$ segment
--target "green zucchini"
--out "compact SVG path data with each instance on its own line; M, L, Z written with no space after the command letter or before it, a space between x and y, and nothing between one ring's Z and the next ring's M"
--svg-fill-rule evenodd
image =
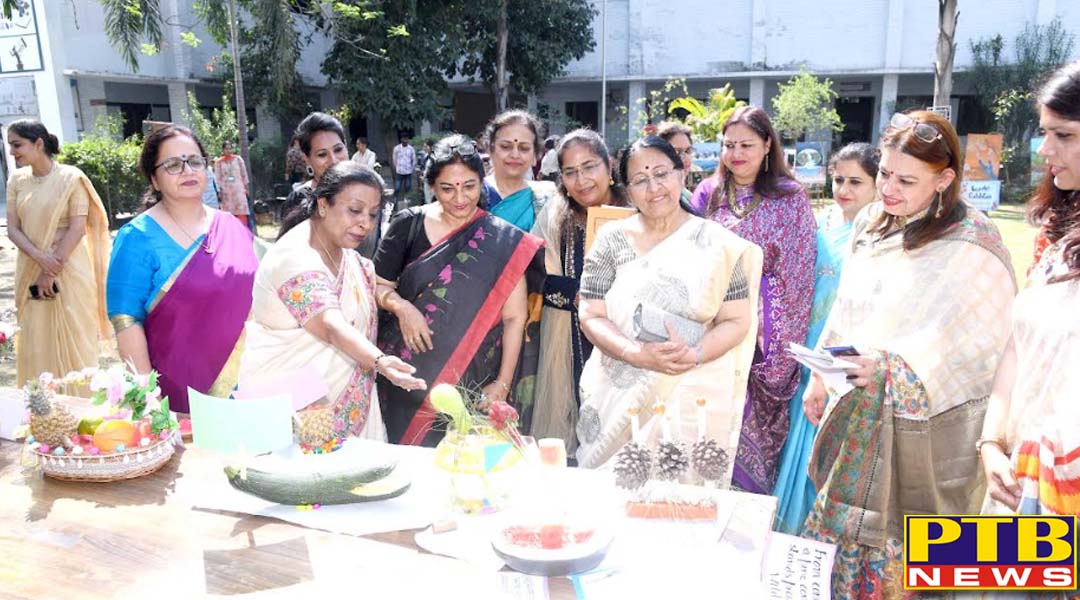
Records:
M396 468L396 462L372 467L353 468L326 472L315 471L307 472L274 472L252 468L242 469L238 467L228 466L224 468L228 481L235 489L269 501L285 505L326 505L365 502L389 499L403 494L409 488L409 481L402 476L387 479Z

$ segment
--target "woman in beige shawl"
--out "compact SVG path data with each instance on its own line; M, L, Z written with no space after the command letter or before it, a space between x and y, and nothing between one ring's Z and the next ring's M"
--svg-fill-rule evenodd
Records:
M860 365L847 376L855 388L847 393L828 389L829 405L825 410L826 388L816 376L803 397L807 416L813 424L824 414L809 464L809 474L818 491L802 535L838 545L832 588L835 597L857 600L903 596L903 514L965 514L977 509L984 485L974 452L995 371L1008 339L1009 316L1015 289L1009 254L989 219L959 199L961 160L958 137L949 122L933 112L894 115L883 138L877 185L881 201L864 208L853 223L852 252L846 262L833 307L818 343L822 347L853 345L860 355L846 358Z
M57 163L52 157L59 151L58 140L39 121L19 120L8 127L8 145L18 168L7 184L7 209L8 235L18 249L14 290L19 329L16 354L16 384L20 386L43 372L64 375L71 371L98 366L99 338L111 336L111 328L106 316L105 281L111 246L106 212L89 179L77 168Z
M619 171L638 214L603 226L585 260L580 289L580 314L583 330L596 347L585 366L580 385L582 403L577 426L579 466L593 468L606 464L631 437L631 410L637 410L644 419L642 442L649 444L659 435L658 419L649 417L657 402L666 403L668 417L679 416L671 428L673 438L684 441L696 440L696 400L706 399L706 435L733 457L738 443L748 376L755 344L757 294L762 262L761 250L715 223L694 216L681 201L683 163L669 143L653 135L634 143L620 161ZM654 325L647 336L634 324L638 309L661 315L666 323L679 322L700 333L693 342ZM730 466L717 481L726 486L731 479Z
M609 205L626 206L625 190L610 179L611 166L608 150L602 138L593 130L579 129L564 136L554 150L557 161L560 195L545 205L539 214L532 233L544 239L547 276L544 283L540 339L541 352L538 369L531 434L537 438L562 438L571 454L578 444L574 432L580 403L579 384L583 368L592 351L592 345L582 332L577 313L579 288L585 252L585 232L587 209L593 206Z
M282 226L282 235L260 263L253 289L252 319L246 323L246 342L240 365L240 384L312 366L329 390L328 399L333 412L332 435L338 438L353 437L383 441L387 440L375 383L376 372L382 374L395 384L406 389L424 389L426 383L411 376L415 370L399 358L382 353L375 344L377 324L374 268L372 262L353 250L377 227L381 201L382 179L373 171L349 160L328 168L311 197L289 214Z

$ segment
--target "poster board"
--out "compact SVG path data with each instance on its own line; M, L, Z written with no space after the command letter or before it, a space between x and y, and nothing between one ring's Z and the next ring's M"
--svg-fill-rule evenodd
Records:
M797 142L795 157L795 177L803 186L824 185L826 178L826 166L829 147L829 142Z
M718 166L722 153L722 144L718 142L699 142L693 146L695 155L694 156L693 165L698 167L706 174L711 174L715 172Z
M998 179L1000 168L1000 159L1003 146L1003 134L993 134L968 134L964 156L963 181L989 181Z
M983 212L987 212L996 209L1000 203L1001 182L997 180L987 180L983 181L975 180L964 180L962 183L962 197L974 207Z
M621 220L637 214L636 209L626 207L604 206L596 206L588 208L587 215L586 233L584 250L587 255L596 237L597 231L603 225L611 221Z

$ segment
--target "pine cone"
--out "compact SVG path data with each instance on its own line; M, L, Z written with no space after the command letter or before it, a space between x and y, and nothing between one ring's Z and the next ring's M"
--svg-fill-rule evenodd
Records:
M630 490L639 488L645 484L648 479L652 466L652 456L649 450L636 442L632 441L623 446L616 456L614 470L616 477L616 485L622 488Z
M714 439L704 439L695 443L692 449L691 458L694 470L704 479L708 481L719 481L727 470L728 462L728 455Z
M689 464L688 455L680 443L670 441L661 443L658 448L658 477L662 479L667 479L674 480L687 471Z

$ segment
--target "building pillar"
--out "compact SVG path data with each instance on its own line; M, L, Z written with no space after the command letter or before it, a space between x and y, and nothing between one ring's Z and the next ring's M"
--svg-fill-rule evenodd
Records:
M644 104L646 100L646 86L644 81L629 81L628 108L628 142L633 143L641 134L641 129L645 123L646 118L644 108Z
M265 140L276 138L281 136L281 124L276 114L272 111L267 103L263 102L256 106L256 137Z
M56 135L60 143L77 141L78 137L72 84L71 79L62 73L67 62L64 49L63 30L63 12L67 7L66 3L47 2L43 0L34 0L37 17L38 34L41 46L44 70L33 74L39 117L50 133Z
M186 126L191 126L190 120L187 118L188 102L188 93L190 89L188 85L180 82L171 82L167 84L170 113L170 120L174 123Z
M76 80L79 102L79 113L81 117L81 129L84 133L91 133L95 131L98 121L107 115L105 83L104 79L81 77Z
M888 74L883 76L882 87L882 92L879 106L879 110L874 123L873 132L873 141L875 144L879 140L881 131L886 127L893 112L895 112L898 93L898 83L899 75L895 74Z
M758 77L750 79L749 105L764 108L765 108L765 79Z
M166 0L161 8L166 17L163 24L165 28L164 34L173 58L174 76L179 79L189 79L193 77L193 72L190 46L183 42L181 35L183 33L182 24L184 20L180 12L180 5L179 0Z

